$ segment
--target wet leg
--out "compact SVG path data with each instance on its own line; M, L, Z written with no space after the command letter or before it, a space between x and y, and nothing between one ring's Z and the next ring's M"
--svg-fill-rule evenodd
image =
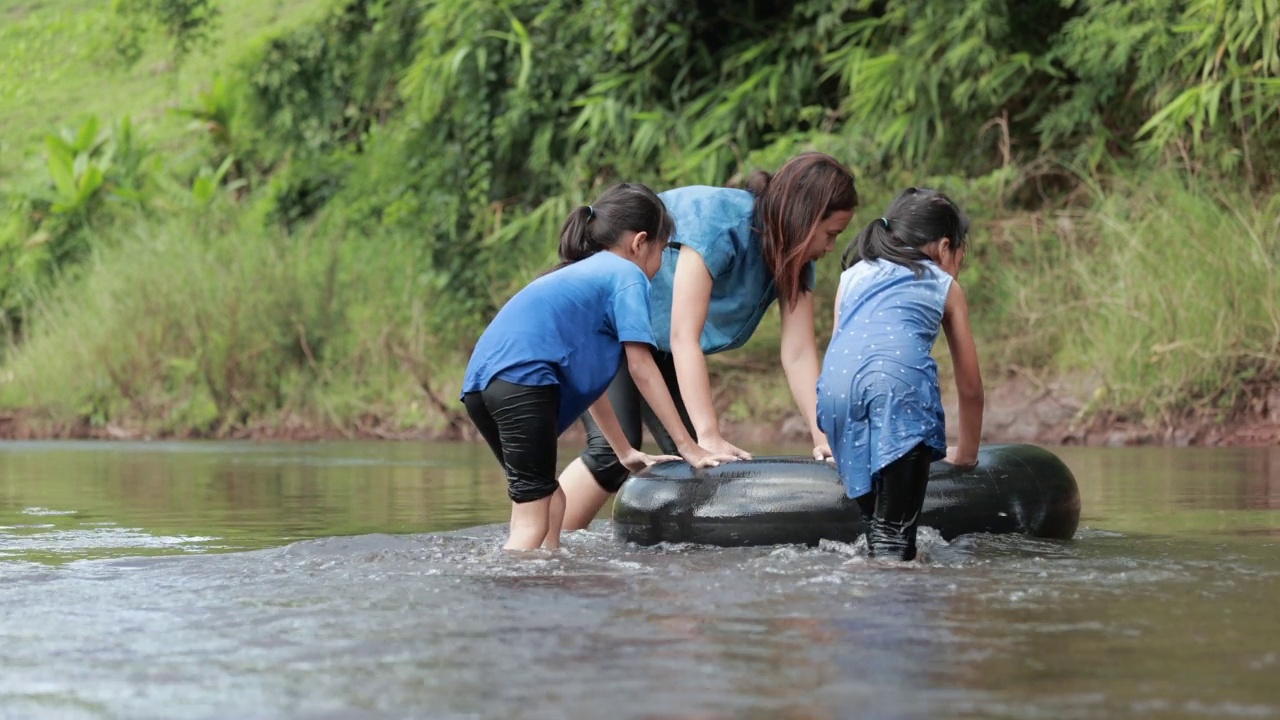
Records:
M919 520L923 505L931 461L931 449L923 444L919 444L905 455L887 466L880 473L879 490L876 494L874 516L869 539L869 550L873 556L909 561L915 559L917 552L916 540Z
M629 475L629 471L622 465L589 414L583 414L582 421L587 433L587 448L561 473L559 481L567 499L562 528L567 531L579 530L588 526L608 500L611 494L616 492ZM643 434L641 405L643 401L624 362L606 392L625 435L633 447L640 448Z
M548 512L548 528L541 546L545 549L552 550L560 548L560 537L566 506L566 495L562 488L558 488L551 497Z
M497 435L497 444L501 450L500 458L507 476L509 496L512 502L510 533L505 549L533 549L545 544L559 547L559 520L563 512L563 503L553 499L559 492L555 474L557 437L556 417L559 405L559 386L523 386L495 379L480 395ZM555 533L551 532L553 506L557 505Z

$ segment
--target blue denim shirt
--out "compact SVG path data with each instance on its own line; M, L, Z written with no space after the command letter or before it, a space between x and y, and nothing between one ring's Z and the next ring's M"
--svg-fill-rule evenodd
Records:
M711 354L739 347L748 341L777 295L774 280L763 255L759 233L755 229L754 196L745 190L704 186L691 186L669 190L659 194L675 222L675 234L663 255L661 268L651 282L650 296L653 334L659 350L670 351L673 281L680 246L686 246L699 253L713 280L710 303L700 342L703 353ZM806 268L806 280L811 285L815 266L811 262Z

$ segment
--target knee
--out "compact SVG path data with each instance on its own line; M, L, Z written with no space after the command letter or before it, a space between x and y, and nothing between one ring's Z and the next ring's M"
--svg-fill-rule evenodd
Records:
M596 431L588 434L587 448L581 453L580 458L584 465L601 488L611 494L616 493L629 475L629 471L620 462L606 439ZM638 436L643 432L642 428L636 428L633 437L631 432L626 432L629 441L633 447L639 447L640 438Z
M509 477L508 494L512 502L519 504L534 502L547 498L555 494L559 489L559 484L555 478Z
M629 471L620 462L611 449L606 452L599 452L590 447L580 456L583 463L599 486L608 493L612 494L618 491L629 475Z

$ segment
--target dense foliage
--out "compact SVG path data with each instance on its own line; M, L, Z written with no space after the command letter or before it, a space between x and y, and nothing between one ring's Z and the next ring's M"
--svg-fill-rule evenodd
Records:
M1053 328L1031 322L1098 290L1082 280L1098 274L1062 252L1069 242L1043 225L1095 211L1070 227L1098 223L1090 254L1124 260L1126 241L1141 245L1155 238L1111 237L1105 229L1189 226L1156 204L1188 196L1205 205L1185 211L1239 223L1253 242L1262 313L1238 343L1205 351L1235 358L1189 379L1166 382L1138 371L1102 380L1114 390L1112 410L1169 418L1209 401L1231 410L1248 398L1248 386L1206 387L1208 372L1275 378L1280 333L1276 228L1254 200L1274 187L1280 142L1280 0L982 0L954 5L921 0L500 0L342 0L308 24L268 31L245 46L240 61L211 73L207 90L181 108L197 130L184 153L160 156L123 121L112 130L92 118L74 132L51 134L42 175L11 183L7 201L16 211L0 230L0 297L19 360L36 299L84 272L105 272L139 235L207 230L210 209L237 217L226 228L254 252L295 254L318 271L293 277L309 311L279 303L279 321L265 320L261 349L239 396L210 373L194 384L219 428L291 406L286 388L346 381L353 407L396 405L404 396L361 380L373 362L383 376L408 372L438 411L450 384L439 379L496 306L553 257L555 233L569 209L618 178L664 187L691 183L732 184L756 166L771 169L802 148L825 149L851 164L873 204L906 183L944 183L984 219L1034 229L1007 248L997 234L972 278L996 361L1050 369L1109 361L1073 339L1078 331L1099 341L1135 335L1105 313L1056 319ZM174 55L186 54L221 18L211 0L121 0L121 17L137 30L160 28ZM176 389L150 405L109 382L94 388L94 416L168 416ZM209 365L209 339L170 345L156 339L136 369ZM1057 279L1039 308L1019 304L1031 271ZM1120 224L1096 221L1127 198L1139 204ZM79 310L62 307L46 315L49 338ZM1196 344L1184 326L1142 342ZM1153 191L1115 179L1173 173ZM82 264L95 248L102 251L93 269ZM1154 308L1131 308L1151 322ZM263 282L246 276L243 293ZM1216 195L1195 188L1231 187Z

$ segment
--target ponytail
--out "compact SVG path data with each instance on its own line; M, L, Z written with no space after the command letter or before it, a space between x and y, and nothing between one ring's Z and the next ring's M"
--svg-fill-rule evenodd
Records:
M917 278L923 275L924 268L921 261L929 259L927 255L917 248L909 246L895 238L891 222L886 218L877 218L869 223L855 238L846 249L842 257L842 269L846 269L861 260L883 259L910 268Z
M583 205L573 210L562 227L559 243L559 255L562 266L584 259L605 248L594 239L592 231L592 221L594 217L593 207Z
M950 238L954 249L965 247L969 223L967 217L946 195L931 189L908 188L890 206L883 217L872 220L851 242L842 255L842 269L847 269L859 261L882 259L909 268L918 279L926 271L922 262L929 259L922 248L945 237Z
M543 274L549 273L613 247L626 232L646 232L650 242L666 242L674 233L674 222L662 202L654 192L643 184L623 183L610 187L591 205L579 206L571 212L562 227L559 243L560 264Z

